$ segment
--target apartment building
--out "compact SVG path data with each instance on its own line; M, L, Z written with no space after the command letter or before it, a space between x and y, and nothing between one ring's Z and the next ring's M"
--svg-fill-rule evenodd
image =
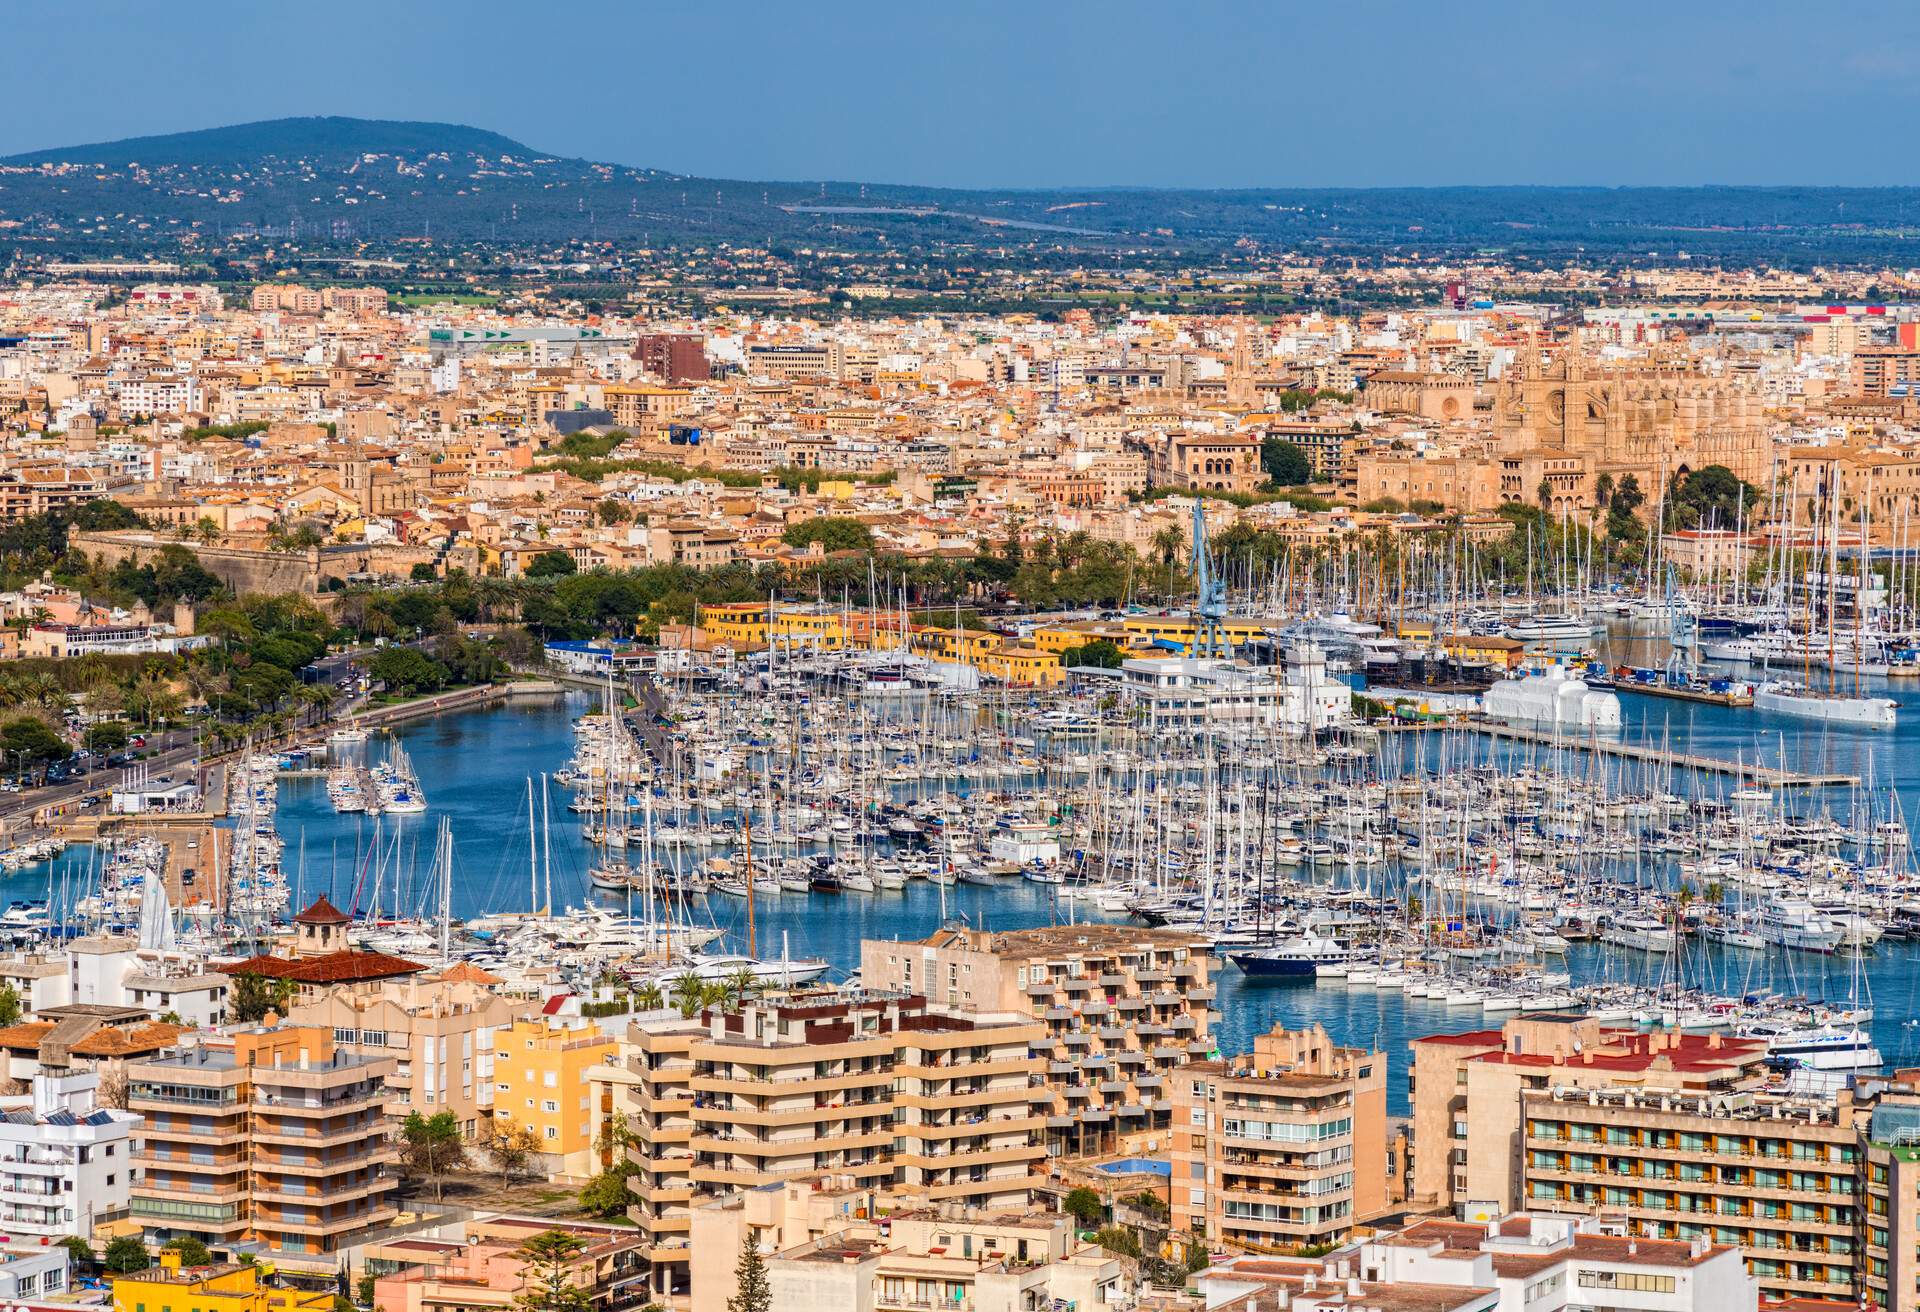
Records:
M634 1083L615 1087L640 1141L629 1152L638 1204L629 1213L653 1242L654 1291L662 1297L686 1293L691 1206L696 1200L803 1178L833 1177L903 1198L995 1208L1026 1206L1036 1165L1045 1157L1033 1083L1041 1064L1028 1050L1044 1029L1025 1017L985 1012L963 1015L932 1010L924 996L869 996L863 999L750 1005L736 1012L707 1011L693 1021L670 1016L635 1022L628 1035Z
M1384 1052L1336 1045L1319 1025L1296 1032L1280 1027L1256 1037L1253 1055L1228 1060L1192 1063L1171 1073L1172 1102L1170 1203L1173 1228L1212 1240L1260 1247L1326 1244L1387 1210L1386 1061Z
M1414 1148L1408 1183L1408 1202L1419 1208L1450 1211L1469 1208L1476 1214L1504 1214L1521 1206L1521 1093L1551 1087L1664 1091L1698 1097L1754 1088L1765 1080L1765 1044L1713 1034L1644 1033L1607 1027L1592 1018L1540 1015L1511 1018L1501 1028L1423 1037L1410 1042L1409 1098Z
M533 1002L504 998L487 986L495 978L464 962L434 976L382 981L375 992L339 986L297 1002L289 1010L288 1023L327 1029L340 1049L364 1056L393 1058L395 1067L386 1080L389 1091L388 1114L399 1119L416 1110L426 1116L451 1111L469 1137L477 1135L491 1119L496 1098L496 1034L534 1012Z
M128 1109L142 1116L135 1161L143 1173L132 1189L132 1214L152 1244L189 1234L217 1248L257 1242L281 1264L331 1270L353 1236L397 1216L393 1195L398 1186L384 1112L393 1059L341 1051L325 1028L273 1024L236 1031L229 1038L130 1065L128 1075Z
M1860 1242L1865 1218L1862 1182L1865 1126L1847 1090L1827 1102L1744 1092L1682 1094L1629 1088L1555 1087L1520 1093L1525 1135L1522 1152L1527 1207L1533 1211L1595 1213L1635 1237L1732 1246L1740 1250L1761 1290L1771 1296L1841 1298L1854 1303L1865 1289Z
M1050 1149L1071 1154L1116 1149L1125 1136L1167 1127L1172 1109L1168 1078L1180 1065L1214 1055L1211 1030L1214 996L1205 941L1173 931L1104 925L1080 925L993 933L949 926L918 942L867 940L862 943L862 980L871 988L917 993L946 1008L1022 1014L1043 1026L1032 1046L1048 1089L1045 1130Z
M1618 1312L1755 1312L1759 1294L1736 1249L1696 1240L1688 1243L1640 1240L1615 1233L1592 1219L1519 1213L1477 1224L1431 1219L1368 1239L1334 1253L1320 1271L1340 1289L1376 1290L1391 1295L1410 1288L1491 1289L1498 1297L1490 1312L1549 1312L1602 1307ZM1258 1260L1209 1270L1199 1283L1211 1294L1233 1278L1235 1265L1260 1267Z
M889 1215L885 1231L870 1223L773 1254L765 1261L773 1306L784 1312L844 1312L847 1308L891 1312L1038 1312L1042 1309L1069 1308L1077 1312L1115 1312L1132 1306L1134 1285L1124 1260L1075 1237L1070 1219L1047 1213L948 1217L930 1212ZM696 1284L692 1312L721 1312L729 1284L713 1291Z
M539 1159L549 1174L577 1178L593 1174L598 1167L591 1154L600 1120L589 1090L588 1070L612 1059L619 1044L590 1021L537 1017L517 1021L495 1033L493 1057L493 1119L497 1129L522 1128L530 1130L540 1145Z
M0 1222L9 1233L45 1240L70 1235L89 1238L95 1225L126 1215L134 1171L133 1135L140 1118L129 1112L97 1106L98 1074L85 1072L62 1075L34 1075L29 1095L0 1099Z

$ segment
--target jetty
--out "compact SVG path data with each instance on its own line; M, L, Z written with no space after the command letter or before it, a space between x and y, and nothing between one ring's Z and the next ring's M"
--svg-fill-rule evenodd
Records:
M1589 751L1602 755L1667 766L1706 775L1718 775L1769 787L1811 789L1858 786L1859 776L1840 772L1806 773L1713 756L1674 751L1646 745L1623 742L1593 734L1578 735L1531 729L1482 720L1457 719L1437 722L1405 722L1370 726L1382 733L1402 733L1453 730L1475 733L1499 740L1536 745L1555 750Z

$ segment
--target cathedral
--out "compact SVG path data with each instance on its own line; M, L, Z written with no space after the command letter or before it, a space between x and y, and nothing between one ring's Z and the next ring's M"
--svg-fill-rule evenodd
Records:
M1719 463L1749 481L1765 483L1771 458L1770 431L1758 380L1743 374L1716 376L1680 365L1646 364L1595 367L1572 352L1545 363L1531 362L1493 384L1493 428L1496 454L1507 464L1549 467L1560 476L1547 479L1559 501L1563 485L1578 504L1601 472L1617 480L1631 473L1649 490L1671 475ZM1502 487L1503 499L1533 500L1534 486Z

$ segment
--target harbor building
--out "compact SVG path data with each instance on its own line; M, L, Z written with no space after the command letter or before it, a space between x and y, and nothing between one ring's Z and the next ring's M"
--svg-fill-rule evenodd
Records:
M1521 1095L1524 1091L1550 1088L1630 1088L1694 1095L1725 1093L1755 1087L1765 1080L1766 1043L1712 1034L1647 1033L1605 1026L1592 1018L1549 1015L1510 1018L1501 1028L1422 1037L1410 1042L1409 1100L1414 1148L1408 1183L1408 1200L1414 1207L1480 1215L1505 1214L1521 1205Z
M142 1117L135 1160L143 1173L132 1189L131 1210L150 1244L190 1235L219 1250L249 1243L265 1250L260 1254L290 1268L332 1271L355 1236L396 1217L394 1156L384 1112L394 1058L358 1055L338 1049L328 1029L282 1025L270 1014L267 1023L128 1067L128 1107Z
M964 1015L933 1009L924 996L870 996L857 1000L749 1004L734 1012L709 1010L690 1020L672 1014L634 1022L628 1033L633 1082L611 1085L638 1140L629 1150L636 1203L629 1214L650 1240L654 1293L665 1298L687 1292L692 1206L699 1200L810 1177L875 1188L895 1199L996 1209L1027 1206L1043 1150L1043 1110L1034 1103L1041 1061L1030 1053L1045 1027L1025 1017L971 1006Z
M1173 1111L1169 1075L1190 1061L1216 1056L1211 1033L1215 993L1206 940L1176 931L1107 925L1078 925L995 932L947 926L921 941L864 940L860 976L869 987L921 993L951 1009L1022 1013L1043 1026L1032 1047L1045 1077L1047 1145L1058 1154L1077 1154L1118 1149L1129 1136L1167 1128Z
M1354 1226L1387 1211L1386 1060L1384 1052L1335 1045L1321 1025L1297 1031L1280 1027L1256 1037L1251 1056L1193 1063L1171 1073L1172 1102L1170 1207L1174 1231L1251 1247L1320 1245L1338 1240Z

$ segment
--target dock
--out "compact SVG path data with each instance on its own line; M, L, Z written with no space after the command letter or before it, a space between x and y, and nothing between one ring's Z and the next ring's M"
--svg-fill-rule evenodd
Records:
M1453 720L1441 722L1383 724L1371 726L1382 733L1432 732L1438 730L1460 730L1506 741L1536 745L1555 750L1591 751L1601 755L1644 762L1707 775L1722 776L1766 787L1806 789L1858 786L1860 777L1845 773L1804 773L1711 756L1686 753L1618 741L1597 735L1570 735L1517 727L1484 720Z

